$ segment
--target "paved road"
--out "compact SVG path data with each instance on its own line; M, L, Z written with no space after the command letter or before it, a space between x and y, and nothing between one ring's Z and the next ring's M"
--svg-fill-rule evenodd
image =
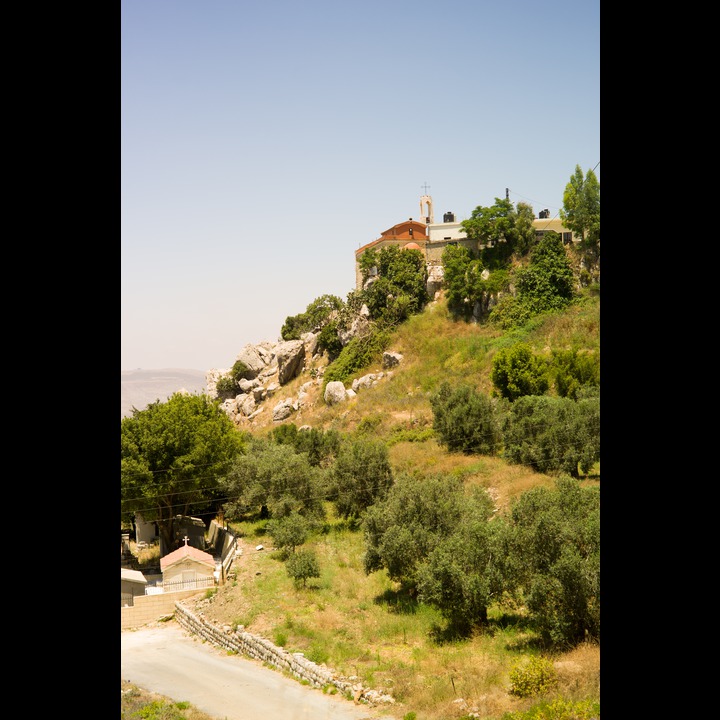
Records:
M171 621L134 630L121 630L121 679L177 701L187 701L206 713L222 720L354 720L374 720L381 716L365 705L358 705L337 695L326 695L320 690L303 685L254 661L238 655L228 655L226 651L194 638L175 622Z

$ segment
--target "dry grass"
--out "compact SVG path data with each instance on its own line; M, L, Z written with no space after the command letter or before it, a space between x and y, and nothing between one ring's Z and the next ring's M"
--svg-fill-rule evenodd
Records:
M131 540L129 543L131 553L137 558L140 566L158 565L160 561L160 549L159 542L145 547L138 548L137 543Z
M517 622L507 622L498 609L491 609L491 629L461 642L447 642L442 639L443 620L436 610L416 604L389 581L384 571L365 576L362 560L364 539L330 514L328 533L311 538L305 545L317 552L322 577L309 580L306 588L296 588L262 523L231 523L244 550L233 566L235 578L220 588L214 596L196 601L208 619L221 624L244 625L247 630L334 668L341 675L359 677L364 685L389 692L398 703L380 712L399 719L413 710L419 720L452 720L473 713L484 720L499 720L503 713L529 709L534 702L509 695L509 672L519 657L536 652L532 636ZM490 372L495 351L510 342L527 341L540 353L548 348L577 346L590 351L599 351L599 303L575 307L565 314L551 317L511 340L486 327L450 321L444 303L435 303L399 328L389 349L402 353L402 363L372 389L360 391L356 398L333 408L323 404L321 381L310 388L305 406L285 422L348 433L368 432L387 441L394 472L459 475L465 484L485 487L494 498L499 512L507 512L514 498L537 485L552 486L554 479L497 458L449 453L433 439L412 442L402 433L416 434L415 441L433 427L430 396L443 380L469 383L482 392L491 393ZM567 699L599 699L599 647L590 645L551 657L558 664L559 692ZM262 437L273 429L271 406L282 399L295 397L310 377L305 374L282 387L252 425L242 427ZM582 484L600 484L598 466ZM357 375L383 372L379 361Z
M273 551L271 538L263 533L263 523L234 525L243 551L233 567L234 578L210 598L198 598L196 608L217 624L244 625L247 630L333 668L342 676L357 676L367 686L391 694L398 702L380 712L397 719L414 710L418 720L452 720L476 711L484 720L499 720L503 713L529 709L535 701L510 696L509 670L519 658L535 652L533 636L516 623L506 621L498 608L491 609L491 628L466 640L450 642L442 639L443 619L435 609L412 602L382 571L366 575L363 570L363 533L349 530L345 524L330 515L330 531L309 540L305 547L315 549L321 566L321 578L309 580L306 588L297 588L288 576L279 553ZM458 462L467 482L489 483L501 505L531 487L552 482L551 478L508 467L489 458L445 457L439 448L434 449L445 472ZM599 646L584 645L569 652L554 655L560 683L557 692L568 700L599 699ZM410 463L407 447L401 452Z
M150 692L132 683L121 680L121 720L134 720L138 718L166 718L174 720L215 720L213 717L184 702L179 703L156 693Z

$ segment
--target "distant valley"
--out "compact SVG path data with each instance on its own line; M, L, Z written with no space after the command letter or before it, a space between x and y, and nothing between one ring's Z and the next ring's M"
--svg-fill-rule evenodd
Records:
M121 371L121 418L131 416L133 407L142 410L149 404L158 400L164 402L174 393L182 389L192 394L203 393L206 387L206 372L192 369L138 369L129 371Z

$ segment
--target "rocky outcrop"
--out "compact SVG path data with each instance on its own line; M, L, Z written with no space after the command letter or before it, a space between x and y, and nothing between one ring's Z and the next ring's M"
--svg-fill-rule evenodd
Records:
M301 340L294 340L281 343L275 347L275 355L278 365L278 380L281 385L285 384L296 377L299 373L303 366L305 357L305 343Z
M257 377L268 365L267 351L266 347L247 344L239 353L236 360L242 362L247 368L252 377Z
M241 361L248 369L246 376L238 382L239 392L235 397L223 401L221 407L236 425L254 424L254 420L264 412L263 418L269 416L265 406L284 386L297 377L307 374L309 379L300 386L296 396L278 399L269 411L273 422L282 422L315 401L316 389L322 387L324 368L317 350L319 332L302 334L301 339L274 343L265 341L256 345L245 345L236 358L235 362ZM370 373L354 380L351 388L346 388L342 382L332 381L327 384L322 400L328 405L333 405L353 399L359 391L374 387L379 382L390 377L393 373L389 371ZM206 394L217 399L217 382L230 373L232 369L211 369L206 374ZM355 334L364 332L369 315L365 306L353 326L354 330L346 336L346 342ZM395 367L402 361L402 354L394 352L385 352L383 356L383 369Z

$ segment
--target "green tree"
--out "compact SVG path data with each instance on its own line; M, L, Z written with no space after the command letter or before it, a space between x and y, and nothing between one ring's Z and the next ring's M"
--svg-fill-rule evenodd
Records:
M462 515L456 527L448 536L441 538L436 546L418 566L417 575L419 600L435 606L448 621L451 628L460 635L468 635L474 628L486 625L488 621L488 609L491 604L501 602L505 593L504 542L508 527L499 519L491 520L494 511L493 502L486 490L475 487L464 499Z
M306 453L310 464L317 467L330 467L335 461L341 445L341 434L335 429L324 430L320 428L304 428L300 429L293 423L285 423L273 429L270 433L271 440L279 444L289 444L299 453Z
M338 515L344 518L359 518L368 507L384 499L393 483L393 474L387 446L380 440L361 438L353 441L347 441L342 445L331 473L331 497L334 497Z
M270 520L267 525L267 531L272 538L274 545L278 550L294 552L296 547L305 543L310 529L310 526L307 519L294 510L288 516Z
M598 179L593 170L588 170L584 176L580 165L576 165L575 171L565 188L563 196L563 207L560 211L560 216L565 226L581 237L582 241L597 244L600 239L600 187Z
M535 233L532 221L534 217L532 207L519 202L517 210L509 200L496 197L494 205L489 207L478 206L473 210L469 219L462 221L461 225L469 239L477 242L480 249L480 257L484 266L490 270L507 268L514 253L524 255L534 243Z
M525 601L532 620L545 643L554 647L563 648L588 640L600 641L600 487L582 488L577 480L563 476L556 480L555 488L538 487L522 494L513 504L509 519L511 541L508 554L508 563L513 569L514 588Z
M364 252L359 261L363 277L373 277L374 281L366 286L360 293L370 313L371 319L383 327L393 327L419 312L424 308L429 299L427 291L427 269L424 257L421 251L390 246L377 251L372 250Z
M504 432L504 458L511 463L522 464L542 473L564 472L575 478L579 477L579 470L587 474L600 457L600 397L596 394L575 401L568 398L526 395L516 400L511 406L505 421Z
M584 352L578 348L564 349L553 348L551 352L551 360L550 365L557 394L561 397L568 397L574 400L578 399L578 395L583 388L600 388L600 354L595 352Z
M564 308L574 299L575 295L572 267L561 238L557 233L550 231L545 234L531 252L529 265L518 270L516 274L517 293L522 300L531 310L533 314Z
M333 319L323 326L318 336L317 350L320 353L326 352L330 363L333 362L339 355L343 347L340 337L341 325L338 320Z
M228 497L226 511L227 517L236 517L259 511L276 519L284 517L296 512L308 518L319 520L325 516L323 502L327 491L325 473L322 469L311 465L305 453L296 453L291 445L274 443L269 439L256 437L251 439L246 453L235 459L222 485Z
M461 480L454 476L415 477L405 473L400 473L384 499L366 510L363 520L365 547L363 561L366 575L385 568L390 579L400 583L412 593L417 591L416 573L418 564L427 557L443 538L453 531L461 518L464 502Z
M475 257L471 250L461 245L448 245L444 250L442 255L443 275L443 285L448 309L453 317L467 319L471 318L475 298L470 296L470 290L468 280L468 275L476 275L484 269L481 261Z
M433 413L433 427L441 442L451 451L459 451L467 454L471 453L493 455L501 445L502 437L499 415L494 403L487 395L478 392L466 383L453 388L447 381L443 381L435 393L430 396L430 402Z
M283 340L291 340L300 339L302 334L309 332L318 332L342 310L344 304L341 298L330 294L325 294L312 301L306 308L305 312L294 316L287 316L280 333Z
M514 252L519 256L522 257L528 254L532 249L536 243L536 235L534 223L535 218L533 208L529 204L518 202L516 211L514 231L516 236Z
M540 356L535 355L531 347L526 343L517 343L510 347L499 350L493 359L491 377L496 393L512 402L525 395L543 395L549 388L549 370L547 361Z
M309 549L304 549L290 555L286 561L286 569L289 577L293 579L297 586L302 581L303 587L306 587L308 579L320 577L320 568L319 561L315 552Z
M155 401L142 410L133 409L132 416L121 419L121 510L123 519L130 520L135 513L140 513L144 520L157 523L162 543L169 551L173 549L174 520L177 515L197 514L210 508L217 502L222 482L234 459L244 448L243 437L217 402L204 395L190 395L175 392L166 402Z

